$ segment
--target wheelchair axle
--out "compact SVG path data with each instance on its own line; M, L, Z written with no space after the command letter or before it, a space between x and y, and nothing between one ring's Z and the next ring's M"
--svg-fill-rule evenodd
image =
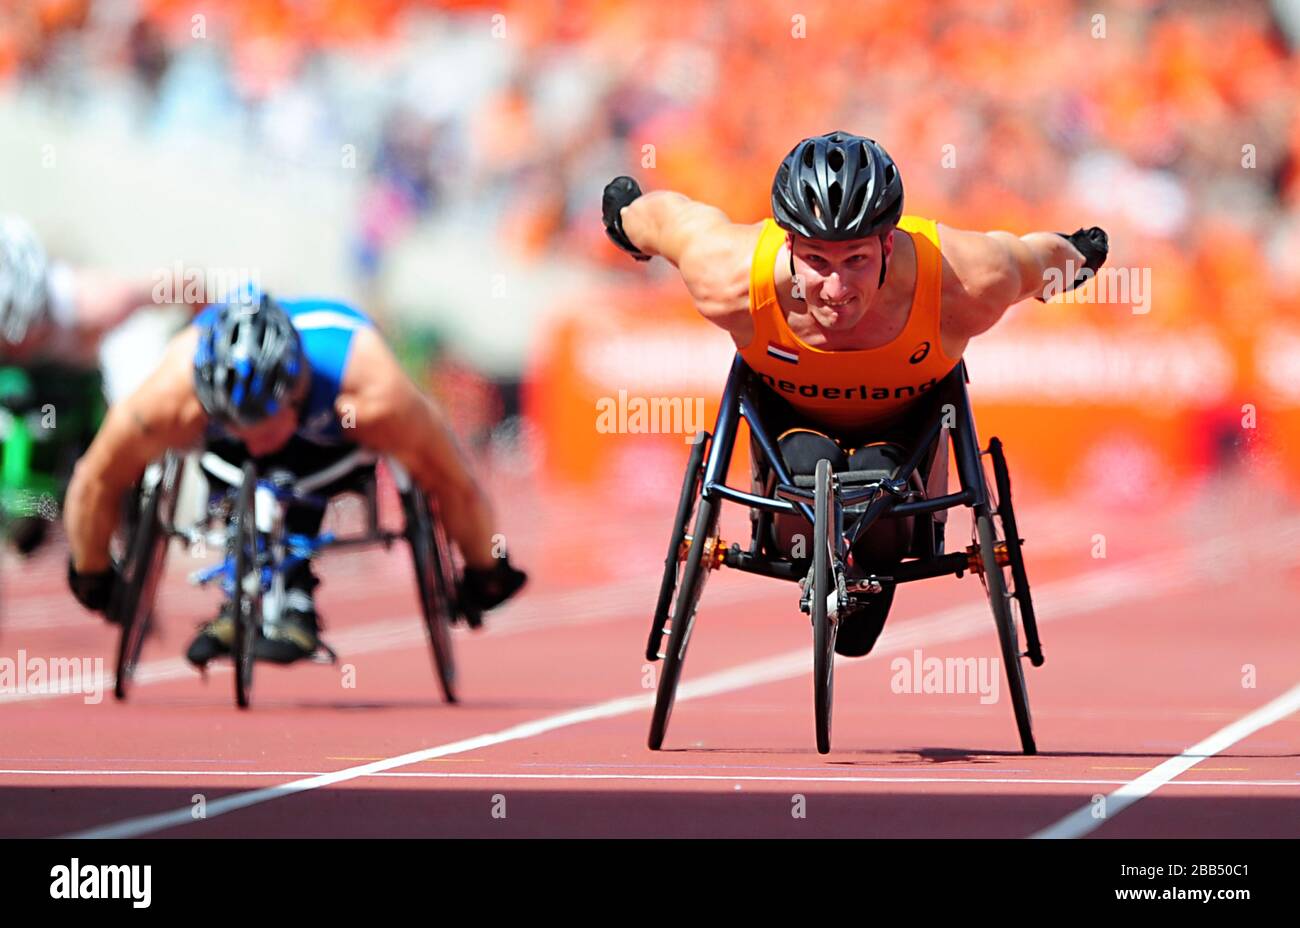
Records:
M715 536L705 542L705 548L700 562L710 570L715 570L724 565L728 544L719 537ZM693 535L685 534L678 555L678 562L684 562L688 556L690 548L693 542Z
M967 557L970 570L978 574L983 574L983 565L979 545L973 544L966 548ZM1000 568L1010 565L1010 558L1005 541L998 541L995 545L995 562Z

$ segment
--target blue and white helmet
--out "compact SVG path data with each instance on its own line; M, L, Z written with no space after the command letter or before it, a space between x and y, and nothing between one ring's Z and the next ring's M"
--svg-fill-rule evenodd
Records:
M242 426L254 425L276 414L293 395L303 373L305 362L300 336L286 311L265 293L245 292L231 299L201 328L194 363L194 381L197 395L205 412L215 420Z
M48 311L47 280L48 266L46 254L37 234L27 222L17 216L0 216L0 341L13 345L21 344L33 327Z

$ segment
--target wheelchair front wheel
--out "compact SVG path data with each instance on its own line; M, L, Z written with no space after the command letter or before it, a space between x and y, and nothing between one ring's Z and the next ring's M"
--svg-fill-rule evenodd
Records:
M126 535L125 557L121 567L122 583L109 609L109 620L120 627L115 674L114 695L117 700L126 700L152 620L158 583L164 570L169 540L168 533L174 514L180 471L180 458L168 452L159 464L149 467L136 490L131 493Z
M814 643L814 700L817 751L824 755L830 752L833 693L834 651L837 624L828 607L832 597L838 597L838 581L835 563L834 513L831 462L825 458L817 462L815 473L813 547L813 559L810 596Z
M232 645L232 656L235 669L236 703L241 709L250 707L253 681L254 650L262 622L262 582L259 558L259 534L256 523L255 494L258 477L255 464L248 460L243 466L241 483L229 531L228 555L233 561L234 634Z
M422 612L433 655L435 670L444 700L449 703L456 703L456 670L451 635L451 628L455 612L455 580L449 544L440 521L433 519L427 498L419 487L413 485L401 495L405 519L405 536L411 550Z

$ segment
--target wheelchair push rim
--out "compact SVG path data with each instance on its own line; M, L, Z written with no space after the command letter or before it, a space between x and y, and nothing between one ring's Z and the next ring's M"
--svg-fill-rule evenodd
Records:
M133 496L130 514L132 526L127 529L125 560L123 567L124 582L117 599L110 607L111 618L121 627L117 652L114 693L116 699L125 701L138 664L145 639L152 624L158 584L166 563L170 525L174 512L180 468L179 458L169 452L160 462L157 479L151 482L143 478L137 496Z

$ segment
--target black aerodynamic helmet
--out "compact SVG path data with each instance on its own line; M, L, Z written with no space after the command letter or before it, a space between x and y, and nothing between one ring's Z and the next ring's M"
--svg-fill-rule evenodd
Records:
M812 239L831 241L850 240L885 234L899 222L903 206L903 186L897 166L885 150L872 139L839 131L805 139L793 148L778 168L772 187L772 215L777 224L787 231Z
M194 382L201 405L209 416L220 421L244 426L253 425L276 414L293 395L302 373L305 362L300 336L286 311L266 294L245 293L221 306L201 326L194 364Z

